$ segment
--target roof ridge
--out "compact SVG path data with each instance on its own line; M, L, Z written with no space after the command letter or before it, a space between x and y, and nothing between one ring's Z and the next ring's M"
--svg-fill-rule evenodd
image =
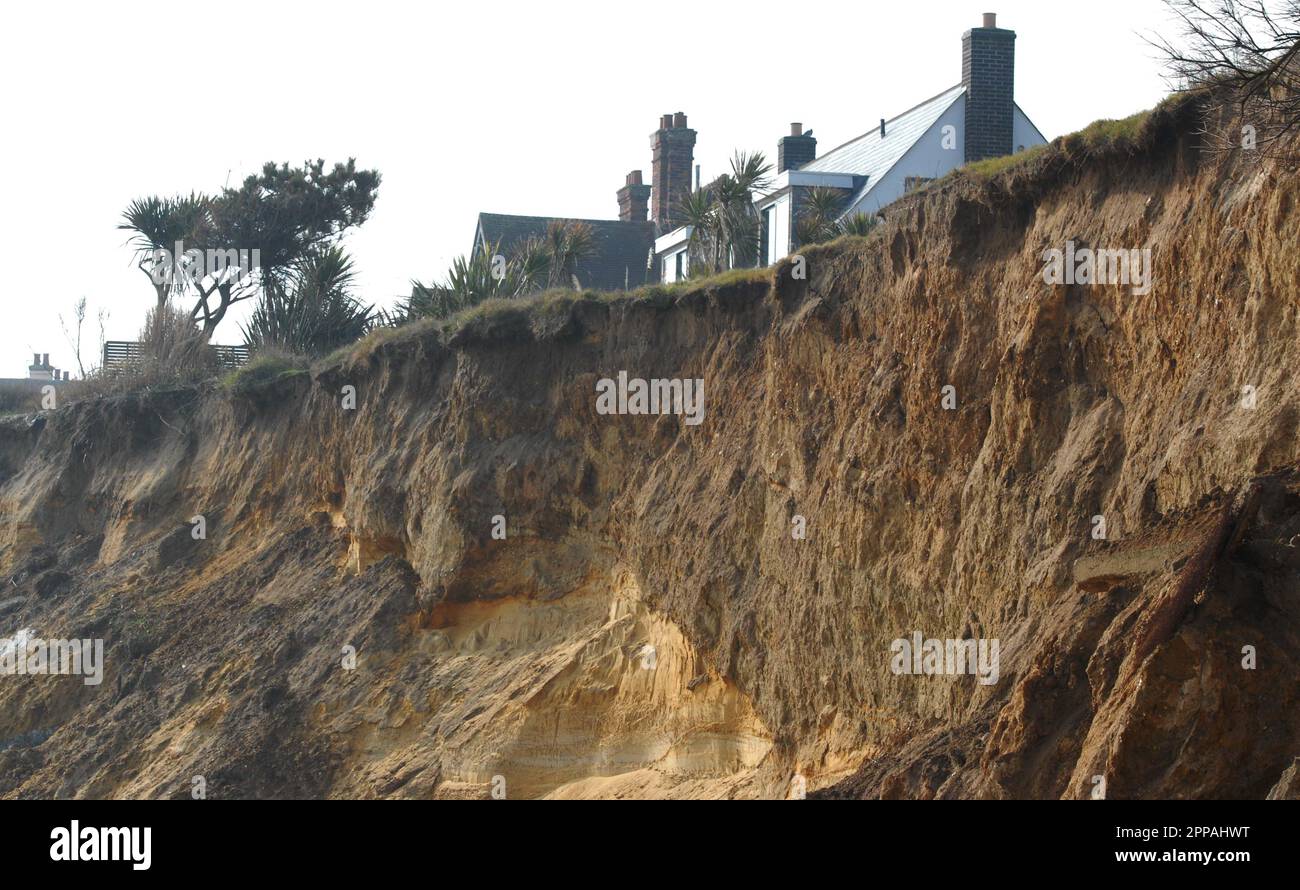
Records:
M522 220L538 220L609 224L618 224L629 223L650 225L651 221L645 220L598 219L562 216L554 216L523 214L511 214L480 211L479 217L495 217Z
M959 89L964 89L964 83L958 83L916 104L891 118L884 119L887 125L896 121L953 91ZM878 127L869 129L826 152L817 160L822 160L839 150L853 144L877 131Z

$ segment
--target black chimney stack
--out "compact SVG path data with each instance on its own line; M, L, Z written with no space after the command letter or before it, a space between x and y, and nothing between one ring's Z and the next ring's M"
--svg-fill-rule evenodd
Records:
M983 27L970 29L962 36L962 82L965 88L964 161L969 162L1010 154L1013 150L1014 86L1014 58L1015 32L997 27L995 13L984 13Z
M793 122L790 126L790 135L782 138L778 144L778 158L777 169L778 173L788 170L796 170L809 163L816 158L816 139L809 133L805 134L801 123Z

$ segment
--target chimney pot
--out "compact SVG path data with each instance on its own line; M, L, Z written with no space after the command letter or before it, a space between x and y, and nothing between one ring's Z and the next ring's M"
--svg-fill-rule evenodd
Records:
M665 114L661 116L660 125L660 129L664 130L672 128L672 114Z
M676 128L687 128L687 116L685 113L678 111L673 117L673 126Z
M802 122L791 122L790 127L790 135L782 138L778 141L777 162L777 173L789 170L797 170L816 159L816 139L811 135L811 131L805 134Z
M49 367L49 354L43 354L41 363L43 367Z
M882 118L880 121L880 135L883 139L886 135L886 120Z
M70 379L70 371L64 371L63 374L63 380L65 381L69 381Z
M650 186L642 183L642 170L635 170L627 173L625 185L616 193L619 206L619 218L622 221L643 222L647 221L649 202L652 190Z
M33 356L33 365L38 366L41 364L40 359L40 354L36 352Z
M996 20L996 13L983 13L983 27L987 29L994 29L997 27Z

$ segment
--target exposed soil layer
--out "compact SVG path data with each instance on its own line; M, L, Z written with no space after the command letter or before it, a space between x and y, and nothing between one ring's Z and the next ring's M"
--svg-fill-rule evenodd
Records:
M89 401L0 423L0 636L104 639L104 677L0 676L0 796L190 797L199 776L208 797L648 797L781 797L800 792L837 797L1300 797L1300 491L1297 171L1274 162L1202 154L1187 107L1155 114L1140 149L1080 157L1056 148L990 183L957 176L896 204L872 236L805 251L806 279L789 259L764 276L609 300L586 296L488 313L457 329L396 337L351 358L235 393L215 385ZM624 370L633 378L702 378L706 419L597 414L595 382ZM1152 250L1153 287L1043 284L1043 250L1066 245ZM998 641L997 676L896 674L892 643L922 637Z

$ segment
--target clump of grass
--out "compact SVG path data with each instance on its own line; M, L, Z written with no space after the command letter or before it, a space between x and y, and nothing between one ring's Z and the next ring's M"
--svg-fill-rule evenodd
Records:
M366 361L384 344L409 341L420 337L444 324L442 319L428 317L409 321L399 325L387 325L375 328L356 342L342 346L325 356L317 365L322 368L340 365L354 365Z
M221 380L221 385L232 392L242 394L251 392L271 383L307 373L307 358L278 350L267 349L258 353L248 364L227 373Z
M454 332L476 323L503 320L512 316L526 317L530 310L540 301L537 296L517 298L504 298L496 297L487 299L472 306L458 311L448 318L444 331Z
M703 279L688 279L685 283L687 292L709 288L725 287L733 284L767 282L771 277L771 270L765 266L760 268L739 268L725 271Z
M697 285L703 280L698 278L694 283L685 280L669 283L660 283L643 285L625 295L635 300L654 300L671 299L687 291L689 286L693 283Z
M1051 145L1043 144L1013 154L975 161L966 165L953 172L960 172L972 177L986 179L1027 164L1048 150Z
M139 357L122 367L94 369L83 378L61 386L58 396L61 404L103 397L196 386L218 375L221 368L220 360L187 313L168 303L147 312L145 324L138 337L141 349Z
M0 415L32 413L41 410L41 400L42 394L39 384L35 385L23 383L6 383L0 385Z
M627 294L634 299L650 299L666 297L675 297L708 289L729 286L742 283L754 283L771 281L772 267L759 267L755 268L738 268L725 271L701 278L690 278L674 283L645 285Z
M1167 97L1153 109L1139 112L1121 119L1104 119L1096 121L1076 132L1060 137L1052 143L1033 147L1014 154L972 162L950 172L935 182L942 182L958 177L986 180L1027 165L1049 153L1058 153L1068 158L1080 158L1119 153L1132 154L1142 149L1148 142L1158 122L1178 112L1189 99L1188 94L1176 93ZM930 182L922 190L935 184Z
M339 347L313 365L316 374L334 367L345 367L365 362L384 345L407 343L436 333L443 341L466 329L496 327L498 335L504 326L514 324L521 329L554 314L566 312L578 303L613 303L625 300L647 300L679 297L685 294L742 283L770 281L770 268L747 268L732 270L704 278L665 284L645 285L631 292L563 289L554 288L525 296L489 298L444 317L426 317L400 324L377 327L356 342Z
M1098 154L1113 151L1132 151L1140 145L1152 113L1149 109L1118 120L1106 119L1096 121L1079 131L1062 138L1061 145L1069 154Z

